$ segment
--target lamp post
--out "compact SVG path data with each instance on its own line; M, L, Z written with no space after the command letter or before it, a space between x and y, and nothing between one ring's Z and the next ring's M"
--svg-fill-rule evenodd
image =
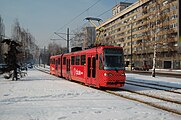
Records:
M131 72L132 70L132 20L131 23L131 53L130 58L131 68Z
M131 49L130 58L130 68L132 72L132 50L133 52L132 43L132 27L133 29L132 20L130 24L131 26L130 30L131 34L131 43L130 48L131 46L130 51ZM124 23L129 23L126 21L124 21Z

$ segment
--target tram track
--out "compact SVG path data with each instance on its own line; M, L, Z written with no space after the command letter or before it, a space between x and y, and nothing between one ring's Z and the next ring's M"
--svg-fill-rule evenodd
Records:
M179 101L172 99L164 97L156 96L157 95L148 94L143 92L139 92L126 89L120 89L122 90L130 92L137 94L142 95L153 98L161 100L168 102L169 102L181 105L181 101Z
M156 72L156 76L170 77L172 77L181 78L181 74L177 72L170 72L172 73L168 72L160 71L158 72ZM145 75L151 75L152 73L152 71L141 71L137 70L129 71L131 70L126 70L126 73L131 73Z
M161 92L167 92L172 94L179 95L181 94L180 92L174 91L173 90L179 89L181 88L170 86L164 85L160 85L152 83L147 83L134 81L126 80L126 85L130 85L139 87L150 88L150 89L155 90ZM175 104L175 106L180 106L181 109L181 101L173 99L175 98L173 97L174 98L170 98L167 96L165 97L153 94L148 92L146 93L142 91L143 92L139 91L133 90L124 87L122 88L118 88L120 89L115 91L125 91L129 93L134 94L141 96L147 97L149 100L149 98L162 101L168 103ZM167 106L156 104L160 102L151 102L145 101L143 98L142 100L138 98L132 97L129 95L124 94L121 92L118 93L114 91L108 90L105 91L112 94L122 97L136 101L152 106L166 111L175 113L181 115L181 110L179 110L169 107L171 106ZM137 83L141 83L141 85L139 84ZM151 86L148 85L153 85ZM154 84L154 88L153 86ZM160 88L161 87L163 88Z
M173 89L181 89L181 85L180 87L171 86L167 85L162 85L157 83L153 83L152 81L152 83L143 81L139 81L129 80L125 80L128 82L141 83L149 85L159 86L162 87Z
M37 66L34 66L35 69L45 73L48 74L50 74L50 71L49 70L41 69Z
M179 94L181 94L181 92L177 91L174 90L180 89L181 89L181 88L168 86L156 84L148 83L134 81L126 80L126 82L124 83L131 85L138 86L142 87L149 88L157 90L162 90L168 92Z
M167 98L165 98L149 94L145 93L142 93L137 91L133 91L128 89L122 88L115 89L113 90L109 89L109 90L94 88L95 87L90 87L95 89L98 90L99 90L106 93L114 95L119 97L126 98L126 99L134 101L148 105L153 107L156 108L169 112L174 113L178 115L181 115L181 110L177 109L178 105L181 109L181 102L179 101ZM48 70L44 71L43 69L38 69L36 66L36 69L45 73L49 74L49 71ZM150 101L150 99L153 99L153 101ZM80 84L81 85L85 86L86 85ZM181 92L177 93L180 94L180 93ZM173 106L175 107L170 107ZM128 84L127 82L126 84ZM146 87L145 85L144 87ZM161 103L163 104L160 104Z
M141 96L148 97L147 99L153 98L152 96L147 96L149 95L141 94L136 92L128 91L130 90L121 89L120 90L125 91L130 94L125 94L117 93L113 91L109 90L105 90L105 92L111 94L115 95L119 97L125 98L129 100L137 101L137 102L145 104L159 109L169 112L174 113L180 115L181 115L181 111L177 109L175 109L171 107L159 104L158 103L160 102L154 102L146 101L145 98L141 99L142 98L131 96L134 94L137 96ZM170 101L172 105L173 103L174 105L174 103ZM154 99L158 99L156 98L154 96ZM181 105L180 103L177 104Z

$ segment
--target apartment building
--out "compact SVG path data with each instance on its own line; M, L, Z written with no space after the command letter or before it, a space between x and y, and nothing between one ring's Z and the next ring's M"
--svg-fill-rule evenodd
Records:
M139 0L121 10L115 10L121 8L119 7L120 3L118 5L114 6L112 10L113 10L113 16L104 22L99 26L96 29L99 36L98 38L100 42L123 47L124 51L125 59L125 63L127 67L131 62L135 66L140 67L146 64L147 65L153 66L153 58L156 57L156 68L164 69L181 69L181 51L179 51L180 44L179 37L179 21L178 23L179 14L178 10L179 6L179 0ZM115 11L120 11L118 12L114 12ZM101 28L101 33L100 31Z

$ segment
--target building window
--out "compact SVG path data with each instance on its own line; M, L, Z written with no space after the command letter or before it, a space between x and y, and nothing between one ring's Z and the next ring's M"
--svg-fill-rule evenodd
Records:
M173 6L172 5L171 10L176 10L177 8L177 6Z
M174 28L178 26L176 24L172 24L171 26L170 24L170 28Z
M172 20L177 18L177 15L175 14L171 16L171 18Z
M164 7L168 2L167 0L163 2Z

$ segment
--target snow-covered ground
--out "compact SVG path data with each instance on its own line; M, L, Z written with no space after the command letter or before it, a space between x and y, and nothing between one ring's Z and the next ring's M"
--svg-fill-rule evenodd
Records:
M126 74L126 78L127 80L138 81L143 82L152 83L160 85L164 85L169 86L176 87L181 89L181 78L168 77L158 76L156 74L156 77L151 77L151 74L150 76L148 75L144 75L136 74L128 73Z
M136 102L122 98L106 93L87 87L79 85L79 84L72 82L40 72L36 70L28 70L28 76L18 81L13 81L5 79L0 75L0 120L129 120L176 120L180 120L181 116L171 113L167 112ZM171 81L174 81L171 83L180 83L179 79L172 78ZM137 76L131 74L127 74L127 77L130 79ZM160 80L159 77L159 81L165 82L165 78ZM156 76L153 80L158 81ZM170 80L166 80L166 82L170 82ZM147 79L146 77L141 79Z

